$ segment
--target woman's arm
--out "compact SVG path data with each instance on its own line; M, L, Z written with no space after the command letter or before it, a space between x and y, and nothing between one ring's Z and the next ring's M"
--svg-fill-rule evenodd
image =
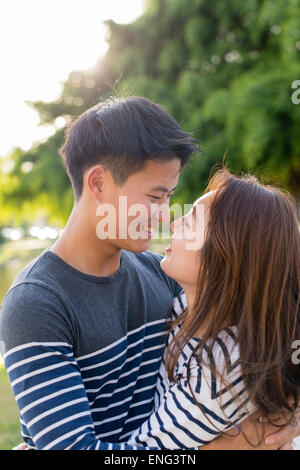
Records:
M156 409L146 422L133 434L128 442L129 445L155 446L164 449L196 449L200 446L204 446L224 432L230 429L243 420L254 411L254 407L249 401L238 366L231 367L227 370L224 378L230 390L226 388L219 378L214 376L209 368L198 363L192 359L189 382L184 376L177 382L170 385L166 390ZM234 434L231 429L230 434Z

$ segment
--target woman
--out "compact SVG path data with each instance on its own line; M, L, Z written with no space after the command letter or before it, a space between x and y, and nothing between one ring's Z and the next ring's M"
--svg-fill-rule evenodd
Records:
M293 342L300 338L300 236L295 212L288 196L276 188L261 185L254 176L236 177L224 169L217 172L211 180L204 195L197 200L189 214L172 223L173 236L161 265L165 272L180 283L186 294L175 300L169 342L160 371L153 414L130 438L129 443L169 449L198 448L239 423L256 409L274 424L292 422L293 414L299 403L300 377L299 366L293 358ZM256 446L261 443L263 436L258 432L252 445ZM175 312L181 312L179 302L186 302L187 307L181 316ZM270 417L278 416L278 422Z

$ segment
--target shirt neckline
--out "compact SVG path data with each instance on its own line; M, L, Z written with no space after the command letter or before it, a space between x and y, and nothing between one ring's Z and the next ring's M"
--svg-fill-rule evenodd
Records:
M110 282L115 280L119 280L122 275L127 271L124 265L124 250L122 249L120 261L120 265L117 271L111 275L107 276L98 276L90 274L85 273L77 269L69 264L59 256L48 248L44 253L44 256L49 257L54 261L59 264L65 269L72 273L74 275L93 282L102 283Z

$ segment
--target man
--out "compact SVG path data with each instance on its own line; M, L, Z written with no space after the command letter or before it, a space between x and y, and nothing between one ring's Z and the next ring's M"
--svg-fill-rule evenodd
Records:
M23 437L28 447L34 449L132 449L124 443L131 434L151 413L157 374L167 336L165 318L173 299L182 289L160 269L161 257L148 251L152 228L163 216L156 208L167 204L176 187L180 172L196 148L194 140L180 128L177 122L160 107L143 98L133 97L125 99L106 101L82 114L69 129L66 141L60 152L73 187L75 203L63 234L55 244L27 266L19 275L3 301L1 316L0 335L5 363L20 412ZM293 439L295 431L287 427L278 437L277 446ZM206 446L212 448L229 445L224 437ZM234 438L237 448L245 445L242 437Z

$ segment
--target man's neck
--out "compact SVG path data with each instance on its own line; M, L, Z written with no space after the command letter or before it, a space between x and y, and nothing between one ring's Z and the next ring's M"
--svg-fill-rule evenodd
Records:
M80 207L75 205L69 218L63 233L50 249L53 252L63 259L67 263L78 270L84 273L97 276L109 276L116 272L120 266L121 252L122 250L107 244L106 240L101 240L97 238L95 225L91 224L92 217L90 217L81 210Z

